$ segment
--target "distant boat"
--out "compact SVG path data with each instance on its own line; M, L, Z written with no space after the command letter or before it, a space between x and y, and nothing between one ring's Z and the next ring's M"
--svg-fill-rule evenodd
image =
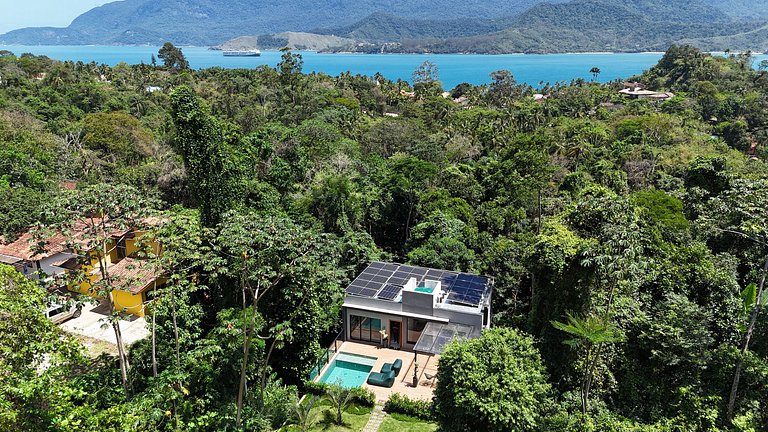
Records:
M260 56L261 54L260 50L256 49L255 50L233 51L225 51L224 50L223 55L228 57L230 56L251 57L256 56Z

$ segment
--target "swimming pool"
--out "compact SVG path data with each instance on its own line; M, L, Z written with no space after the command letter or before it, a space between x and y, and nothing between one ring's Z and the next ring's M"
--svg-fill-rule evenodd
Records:
M348 388L359 387L364 384L377 359L374 357L363 356L346 353L339 353L332 362L329 367L320 378L320 382L331 384L339 384L344 387Z

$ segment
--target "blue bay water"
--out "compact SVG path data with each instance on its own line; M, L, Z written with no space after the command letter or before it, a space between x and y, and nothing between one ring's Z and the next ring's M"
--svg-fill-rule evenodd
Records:
M497 55L438 54L417 55L413 54L326 54L307 51L298 51L304 58L304 72L322 72L334 76L347 71L354 74L373 75L378 71L390 80L402 79L410 81L412 72L424 61L431 61L438 66L440 79L447 90L464 81L476 85L490 82L490 72L505 69L511 71L518 81L537 87L542 83L552 83L580 78L591 79L590 69L597 67L602 70L598 80L604 82L629 77L640 73L657 63L662 53L580 54L527 55L523 54ZM102 63L114 66L122 61L131 64L150 63L152 54L156 54L160 47L138 46L0 46L0 50L7 49L18 55L25 53L48 56L54 59ZM183 47L183 52L193 68L223 67L228 68L254 68L264 64L273 67L280 61L281 52L264 50L261 57L224 57L222 52L209 50L203 47ZM764 55L755 56L755 65L768 57Z

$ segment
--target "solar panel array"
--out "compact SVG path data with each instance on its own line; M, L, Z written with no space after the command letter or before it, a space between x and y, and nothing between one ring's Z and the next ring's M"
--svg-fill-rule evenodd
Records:
M395 264L375 262L370 265L347 287L346 292L349 294L366 297L375 297L381 288L388 283L389 279L399 266Z
M379 292L377 297L382 299L389 300L394 300L399 295L403 288L403 286L399 285L388 284Z
M490 281L488 277L435 269L380 262L373 262L347 287L346 292L351 295L389 300L395 300L410 278L415 278L418 286L422 285L425 280L441 280L442 290L448 293L447 301L458 304L473 306L479 305L488 291Z

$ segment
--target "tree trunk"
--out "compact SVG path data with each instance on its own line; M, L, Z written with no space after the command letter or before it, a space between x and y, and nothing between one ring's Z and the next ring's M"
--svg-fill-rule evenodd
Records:
M156 309L157 308L153 307L152 312L152 333L151 346L152 350L151 353L152 357L152 361L153 377L157 377L158 373L156 351Z
M259 403L259 408L263 408L264 396L265 388L266 386L267 370L270 358L276 345L279 338L275 337L269 349L266 357L264 363L261 374L260 386Z
M739 386L740 377L744 364L744 357L749 349L750 340L755 327L756 321L762 306L761 302L764 290L766 278L768 271L768 259L766 259L756 297L756 302L752 310L744 342L735 371L730 394L727 411L727 419L729 423L732 419Z
M245 334L245 338L243 354L243 363L241 369L240 379L237 402L237 425L240 426L242 409L244 396L247 377L247 365L250 353L251 337L250 333L253 328L253 319Z
M582 416L586 416L589 406L589 401L588 401L591 384L592 367L591 366L593 362L592 347L588 346L586 355L585 364L586 369L584 375L582 382L581 389L581 406Z
M130 399L131 393L128 381L128 369L129 367L128 358L123 341L121 330L119 326L119 321L111 323L115 333L118 351L122 382L126 395L126 397Z
M176 302L175 289L172 285L171 290L171 295L172 318L174 333L175 351L176 369L177 375L180 370L180 351L179 336L177 320L177 315Z
M241 279L242 300L243 320L243 334L244 338L243 359L241 370L237 400L237 406L236 423L238 427L241 425L241 418L244 394L247 377L246 374L250 348L250 337L253 326L253 320L255 316L251 319L250 323L247 322L246 290L247 268L245 255L243 255L243 269Z
M118 352L118 357L122 382L127 398L130 399L131 393L128 378L129 363L122 336L121 330L119 326L119 318L112 316L111 322L115 335ZM100 242L101 250L97 251L97 257L99 265L99 269L103 280L106 284L108 289L107 299L110 310L110 314L114 314L114 300L112 294L113 289L111 280L108 273L106 259L105 255L107 247L106 239ZM107 232L103 226L99 226L102 232ZM94 223L92 226L96 226Z

